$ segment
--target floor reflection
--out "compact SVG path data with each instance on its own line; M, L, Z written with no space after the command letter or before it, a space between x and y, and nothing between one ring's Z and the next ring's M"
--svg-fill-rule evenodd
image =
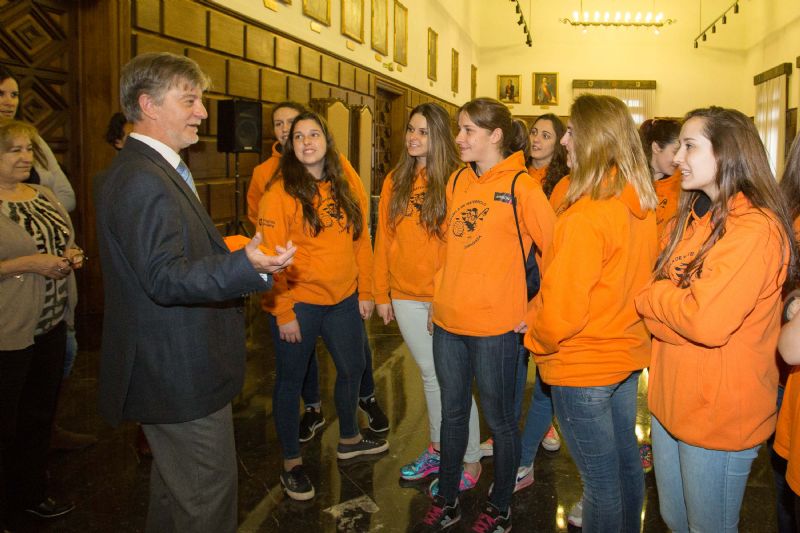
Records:
M249 311L249 351L247 381L235 404L236 435L240 464L240 532L402 532L422 518L430 500L424 493L427 483L402 483L398 469L426 447L428 426L420 375L394 324L387 327L374 318L368 326L373 350L377 395L390 420L390 451L380 456L338 462L335 455L338 427L332 396L334 377L333 365L323 348L320 352L323 406L327 422L321 434L303 447L303 456L318 495L311 502L295 502L282 495L278 479L280 460L272 418L271 392L274 376L272 344L262 314L253 306ZM28 522L22 531L127 533L142 531L146 509L149 460L138 456L135 446L135 426L130 423L114 429L105 424L96 413L96 383L100 326L98 317L84 319L78 326L81 351L76 367L64 425L75 430L97 432L101 442L85 451L53 454L50 471L52 492L59 497L75 499L79 508L64 519L50 523ZM567 512L581 496L580 480L564 446L558 453L539 449L535 462L535 483L515 495L512 508L515 531L548 532L575 530L567 525ZM746 532L775 531L773 481L766 450L762 451L752 470L739 529ZM483 473L477 487L462 496L464 520L452 530L465 530L484 502L492 477L492 459L483 459ZM653 473L646 475L646 498L643 513L643 532L667 531L659 516ZM649 430L644 384L640 384L638 430L642 438ZM532 392L533 370L531 366L526 397Z

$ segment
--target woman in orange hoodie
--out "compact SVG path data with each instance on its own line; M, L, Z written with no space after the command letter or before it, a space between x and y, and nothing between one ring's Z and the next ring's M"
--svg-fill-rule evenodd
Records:
M276 140L272 147L271 157L254 168L247 194L248 218L255 227L259 227L258 216L259 203L271 180L278 176L281 158L292 124L298 115L306 111L301 103L286 101L275 105L271 114L273 132ZM311 357L301 393L304 406L304 414L300 421L299 436L300 442L306 442L312 439L326 421L323 415L320 395L318 358L315 352ZM389 430L389 421L375 398L375 387L372 364L372 353L365 333L364 340L365 370L361 380L359 394L359 406L367 414L370 428L379 432ZM351 180L360 181L360 177L345 156L339 153L339 159L345 176ZM262 296L262 306L268 313L269 294Z
M445 110L437 104L424 103L411 111L405 134L406 147L397 165L385 179L380 197L378 223L375 241L375 254L373 280L377 312L386 325L396 317L403 338L420 369L428 412L430 444L415 460L401 468L401 477L406 480L419 480L439 472L440 461L440 434L442 413L439 387L434 366L432 337L427 330L428 315L433 294L433 277L440 268L445 244L443 223L446 213L445 191L448 178L461 164L450 126L450 118ZM480 474L479 419L477 408L473 399L470 415L470 435L461 482L461 491L474 487Z
M794 265L794 247L791 225L756 128L749 118L735 110L712 107L688 113L680 134L681 146L675 158L682 175L682 193L673 228L655 267L655 280L636 298L636 306L654 337L649 389L653 449L661 515L671 531L737 532L740 507L750 469L760 447L775 429L778 374L774 356L780 327L782 289L790 266Z
M415 531L440 531L456 523L461 518L458 503L459 479L468 438L472 382L477 381L483 414L494 438L494 487L487 503L473 525L476 530L507 532L511 527L510 501L520 454L519 434L514 411L515 382L520 340L527 304L525 261L533 243L538 250L546 250L550 245L554 215L540 187L527 173L523 151L527 143L527 133L524 124L513 121L508 107L493 99L480 98L466 103L459 111L456 143L467 166L452 175L446 189L447 204L445 260L435 279L432 310L434 363L441 390L442 409L441 454L439 489L427 514Z
M334 397L339 418L340 434L337 456L341 459L382 452L388 448L386 440L362 438L356 419L359 383L364 370L362 318L367 319L373 308L371 288L372 254L367 227L364 190L359 180L347 179L342 170L338 154L324 119L308 111L297 116L292 124L280 167L280 176L270 182L259 206L259 228L267 244L291 241L305 250L275 283L269 305L270 319L276 350L276 379L273 396L273 413L284 459L280 480L288 495L294 499L305 500L314 497L314 488L303 468L298 439L300 390L318 337L322 336L337 369Z
M778 527L779 533L793 533L800 530L796 507L800 509L800 500L797 496L800 492L800 366L789 366L800 364L800 360L798 347L800 322L800 293L796 290L787 295L783 319L789 322L782 328L778 346L783 360L779 360L779 381L777 401L778 421L772 449L771 460L775 479ZM784 172L779 185L790 216L793 221L795 242L800 241L800 136L796 136L786 161Z
M579 470L584 486L582 526L585 532L639 532L644 483L635 430L637 385L640 372L649 363L650 337L634 308L633 297L647 284L657 252L655 216L656 196L633 119L622 100L607 96L583 95L574 100L567 131L561 142L566 146L571 170L565 200L557 219L553 245L545 254L541 290L531 305L525 344L533 354L544 382L549 384L563 438Z
M529 174L541 185L544 193L549 197L558 181L569 173L565 148L559 143L566 130L566 128L560 118L553 114L549 113L540 116L535 120L529 131L529 147L526 162Z
M649 162L659 203L656 209L656 217L659 240L661 238L669 222L676 213L680 192L681 176L680 171L674 161L674 157L678 150L680 145L678 138L681 127L679 121L668 119L648 119L639 127L639 133L646 158Z

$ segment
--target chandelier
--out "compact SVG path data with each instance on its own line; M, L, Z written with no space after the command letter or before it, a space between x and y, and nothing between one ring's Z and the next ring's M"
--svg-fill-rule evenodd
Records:
M576 27L583 27L585 32L586 28L599 27L617 27L654 28L657 35L660 28L677 22L676 19L666 18L663 13L659 12L655 13L653 11L643 12L639 11L634 13L629 11L624 12L620 11L613 12L607 11L602 12L598 10L592 12L588 10L583 10L583 3L581 0L581 10L572 12L572 18L560 18L560 22Z

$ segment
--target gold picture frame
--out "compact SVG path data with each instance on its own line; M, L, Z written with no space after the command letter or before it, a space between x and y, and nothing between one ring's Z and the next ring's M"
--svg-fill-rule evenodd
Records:
M342 17L341 28L341 33L346 36L360 43L364 43L364 0L341 0L341 13Z
M532 88L533 104L543 106L558 105L558 73L549 72L543 73L533 73L532 78Z
M451 49L451 90L453 93L457 93L459 88L459 52L455 49Z
M520 98L520 75L497 75L497 99L505 103L520 103L521 99Z
M404 66L408 66L408 10L406 6L396 0L394 2L394 45L393 58L396 63Z
M388 55L388 0L372 0L371 5L371 48L382 55Z
M331 21L330 0L303 0L303 15L304 15L327 26L331 26Z
M438 57L438 33L431 28L428 28L427 69L427 77L433 81L437 81Z
M470 90L470 98L474 100L477 96L477 75L478 69L476 65L471 65L471 74L470 83L471 83Z

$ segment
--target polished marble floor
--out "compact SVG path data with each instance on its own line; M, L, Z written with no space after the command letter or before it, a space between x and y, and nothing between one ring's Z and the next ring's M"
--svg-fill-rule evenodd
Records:
M331 360L321 349L323 407L328 421L321 434L303 447L303 456L318 495L312 502L291 501L282 493L277 476L281 464L271 413L271 393L274 376L272 346L262 314L250 306L247 384L234 406L239 465L240 533L265 532L402 532L423 517L429 501L422 484L403 484L399 479L399 468L427 446L427 419L420 375L394 324L387 327L374 318L368 325L373 353L377 395L391 422L388 453L365 460L337 461L335 454L338 430L332 399L333 371ZM134 445L136 429L132 423L111 429L96 413L96 387L100 323L99 316L81 320L78 332L81 347L62 424L72 429L96 432L100 442L82 451L53 453L50 464L51 492L59 498L73 499L78 507L71 515L49 523L29 521L21 531L129 533L143 531L150 460L139 456ZM535 461L535 484L516 494L513 501L514 532L550 532L576 530L567 526L567 512L581 496L580 481L566 449L549 453L540 448ZM775 532L773 481L767 454L764 448L752 469L739 530L745 532ZM492 459L483 459L483 474L477 487L462 496L464 520L452 530L464 532L484 501L492 478ZM646 475L646 498L643 514L643 531L650 533L667 531L659 516L653 473ZM639 432L647 431L646 390L640 385ZM526 395L531 395L533 374L531 367Z

